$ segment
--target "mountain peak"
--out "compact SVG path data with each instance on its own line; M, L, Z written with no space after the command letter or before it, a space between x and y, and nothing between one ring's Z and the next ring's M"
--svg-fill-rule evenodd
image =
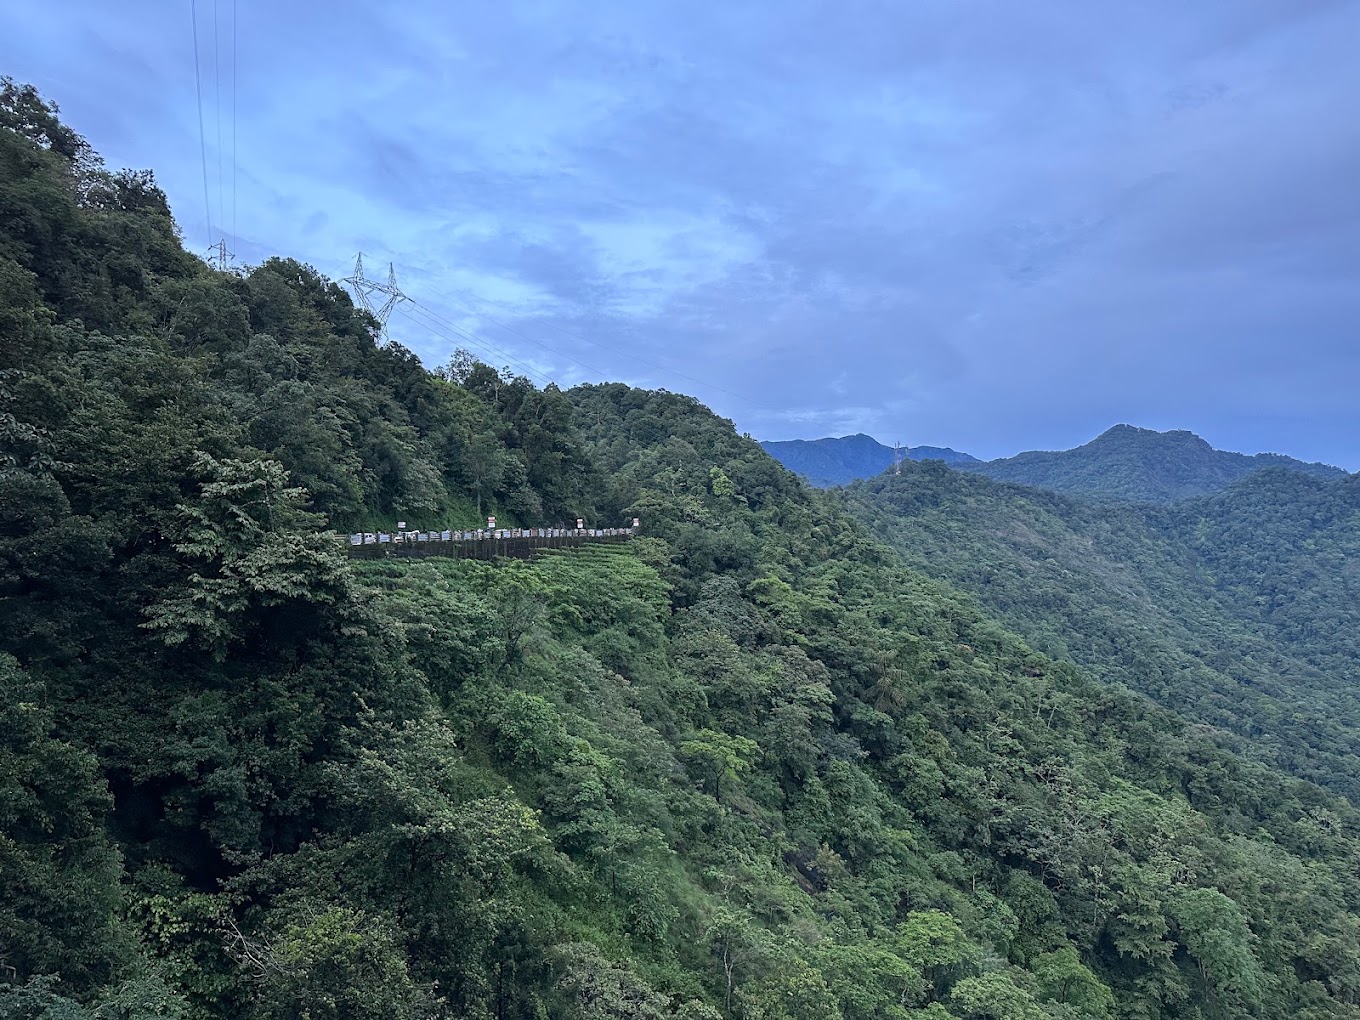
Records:
M1194 451L1198 456L1216 452L1209 442L1190 430L1174 430L1160 431L1127 424L1118 424L1108 429L1080 449L1099 445L1110 446L1124 446L1143 449L1149 452L1181 450Z
M1165 503L1211 494L1267 467L1277 467L1321 478L1344 477L1343 469L1272 454L1247 455L1215 449L1208 441L1188 430L1159 431L1122 423L1108 429L1089 442L1072 450L1053 452L1031 452L961 468L999 480L1015 482L1063 492L1099 495L1127 501Z
M768 441L761 444L766 451L790 470L805 477L811 484L824 487L847 484L857 479L870 477L882 473L894 462L894 449L863 433L848 436L810 440ZM976 458L949 448L923 447L901 447L901 455L908 460L941 460L951 464L976 463Z

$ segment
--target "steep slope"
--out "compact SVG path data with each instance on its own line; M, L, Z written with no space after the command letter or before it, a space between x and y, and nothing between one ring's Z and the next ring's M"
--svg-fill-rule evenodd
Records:
M435 376L377 334L330 281L283 259L241 275L212 273L179 250L164 200L145 177L116 201L37 98L7 86L0 94L0 315L6 347L0 453L0 1017L426 1020L835 1020L1112 1018L1355 1018L1360 960L1360 818L1346 801L1223 749L1206 730L1026 645L954 590L911 570L852 519L691 398L612 385L543 391L474 363ZM469 514L478 497L544 516L585 505L604 518L641 515L647 535L631 543L518 562L348 561L327 520Z
M959 468L999 480L1034 486L1058 492L1094 495L1135 502L1166 503L1207 495L1221 490L1245 476L1269 467L1282 467L1316 478L1341 478L1348 473L1330 465L1304 462L1277 454L1246 455L1216 450L1195 434L1184 431L1159 432L1119 424L1083 446L1071 450L1052 452L1029 451L1006 459L959 464Z
M761 443L762 448L787 468L816 486L823 487L843 485L860 478L867 478L880 473L894 462L894 450L863 434L851 436L813 440L767 441ZM946 448L922 446L902 449L903 458L913 460L940 460L950 463L967 463L976 460L969 455Z
M1360 588L1351 556L1360 549L1360 486L1353 477L1328 482L1279 468L1260 472L1213 496L1168 508L1104 505L915 464L898 477L876 478L848 490L846 504L918 569L959 585L1045 653L1083 663L1103 678L1130 686L1195 719L1236 734L1238 749L1360 799Z

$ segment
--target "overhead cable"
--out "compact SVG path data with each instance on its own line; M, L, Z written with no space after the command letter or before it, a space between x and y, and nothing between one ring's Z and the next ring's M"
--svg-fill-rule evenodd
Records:
M232 228L231 233L234 245L238 245L239 241L237 233L237 65L237 0L232 0L232 24L231 47L232 86L231 107L232 128L231 135L232 170L231 184L232 210Z
M629 351L619 349L535 318L536 322L555 328L568 335L616 354L620 354L652 369L726 395L755 407L785 416L810 421L817 420L812 416L798 412L793 412L777 408L721 386L645 359ZM480 311L463 302L458 302L465 308L510 332L554 354L588 370L606 376L610 374L588 365L523 332Z
M213 0L213 30L212 35L213 43L214 97L216 132L217 180L219 203L219 225L225 225L223 187L223 160L220 73L220 67L218 37L218 1Z
M191 0L191 15L195 78L200 146L203 189L205 204L205 215L209 245L213 244L213 236L206 156L206 147L202 105L201 82L197 34L196 0Z
M412 303L415 313L400 306L394 310L408 321L440 336L445 340L458 346L469 345L481 353L502 360L508 366L513 366L540 385L549 385L554 381L543 372L516 359L507 352L484 339L430 313L422 306Z

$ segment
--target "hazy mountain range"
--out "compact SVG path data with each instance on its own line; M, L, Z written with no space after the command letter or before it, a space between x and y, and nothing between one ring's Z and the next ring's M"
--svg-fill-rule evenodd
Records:
M811 484L822 487L841 485L878 474L894 463L894 449L865 434L859 434L838 438L761 442L762 447L786 467L807 479ZM982 463L970 455L946 448L922 446L902 450L905 460L941 460L951 464Z
M1271 453L1251 455L1214 449L1207 441L1188 431L1156 431L1123 424L1114 426L1090 442L1068 451L1028 451L1013 457L984 461L948 448L918 447L904 451L910 461L942 460L955 469L980 474L996 480L1039 487L1065 493L1092 495L1133 502L1168 503L1215 493L1260 470L1276 466L1321 479L1344 478L1348 473L1342 468ZM865 434L840 438L762 443L766 451L812 484L825 487L845 484L879 474L893 463L893 450Z

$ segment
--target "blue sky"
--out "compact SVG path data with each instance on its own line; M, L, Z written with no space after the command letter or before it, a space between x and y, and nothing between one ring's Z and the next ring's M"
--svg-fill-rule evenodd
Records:
M1360 469L1360 77L1358 0L1146 0L1140 4L996 0L647 2L375 4L236 1L235 172L232 157L232 0L197 0L211 231L205 206L189 3L63 1L0 9L1 70L38 85L113 164L155 168L193 250L222 234L244 262L287 253L341 278L362 249L375 270L394 260L401 285L424 306L392 318L391 335L437 365L460 343L502 364L563 384L607 378L693 393L760 439L805 438L865 430L888 443L947 445L985 457L1077 445L1117 422L1195 430L1221 448L1278 451Z

